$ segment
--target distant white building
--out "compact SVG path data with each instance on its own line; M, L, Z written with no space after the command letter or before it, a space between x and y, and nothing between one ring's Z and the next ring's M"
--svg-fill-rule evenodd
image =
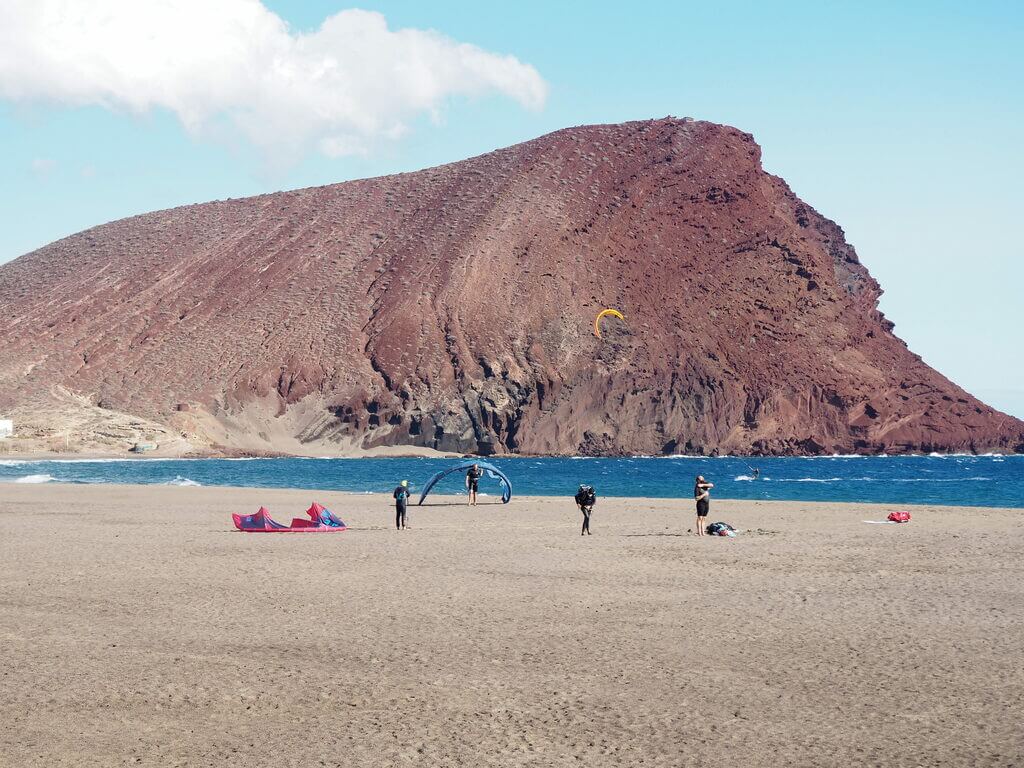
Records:
M0 439L9 437L13 435L13 421L9 419L0 419Z

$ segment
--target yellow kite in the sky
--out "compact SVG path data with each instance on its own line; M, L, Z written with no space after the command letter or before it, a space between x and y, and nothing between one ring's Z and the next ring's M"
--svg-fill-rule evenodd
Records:
M596 317L594 323L594 335L601 339L600 322L603 317L611 315L625 321L625 318L622 313L614 309L603 309Z

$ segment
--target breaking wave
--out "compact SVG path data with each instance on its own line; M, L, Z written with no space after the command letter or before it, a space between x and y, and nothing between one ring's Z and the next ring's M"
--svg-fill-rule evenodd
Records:
M773 482L786 483L824 483L839 482L878 483L888 484L893 483L960 483L970 481L989 481L994 478L973 476L960 478L897 478L875 477L855 477L841 478L837 477L825 478L777 478ZM736 480L746 479L744 475L736 478ZM772 478L761 478L765 481L772 481Z
M174 479L162 482L161 485L191 487L201 487L202 484L191 479L177 475Z
M12 482L27 484L35 484L52 482L56 480L52 475L46 474L33 474L17 478Z
M37 463L72 464L92 464L115 463L122 463L132 461L139 461L139 459L103 458L63 458L61 459L40 459Z

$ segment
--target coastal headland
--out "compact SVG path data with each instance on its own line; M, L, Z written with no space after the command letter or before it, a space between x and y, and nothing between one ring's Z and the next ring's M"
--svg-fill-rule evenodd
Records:
M755 137L736 128L690 119L669 118L608 125L576 126L466 160L416 172L176 208L101 224L0 265L0 416L13 421L12 451L113 452L154 445L166 455L284 454L349 456L389 448L487 455L794 455L1024 451L1024 422L992 408L930 367L901 340L879 308L881 289L839 227L763 168ZM609 308L621 313L595 328L597 316Z

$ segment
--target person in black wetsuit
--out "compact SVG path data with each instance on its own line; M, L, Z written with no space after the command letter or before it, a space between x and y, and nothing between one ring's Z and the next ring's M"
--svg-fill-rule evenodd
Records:
M477 494L479 481L483 474L483 472L477 464L473 464L467 472L466 479L466 486L469 493L469 505L477 505Z
M706 481L702 476L698 475L695 480L694 497L696 502L697 528L697 535L701 536L705 535L704 524L709 511L710 489L714 487L712 483Z
M409 495L407 480L403 480L393 491L393 496L395 500L396 510L396 529L403 530L407 528L406 522L407 518L407 506Z
M591 486L581 485L575 497L576 503L583 515L583 522L581 535L591 535L590 528L590 519L596 499L596 494L594 490Z

